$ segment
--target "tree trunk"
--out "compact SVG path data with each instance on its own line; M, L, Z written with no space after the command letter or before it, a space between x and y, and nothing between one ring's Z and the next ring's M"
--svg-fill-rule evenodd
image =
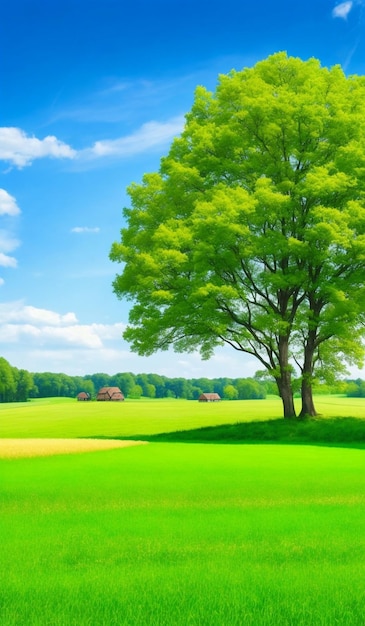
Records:
M302 376L301 393L302 405L300 415L300 417L310 416L314 416L318 415L315 409L313 398L312 386L313 374L313 362L315 350L316 336L315 330L309 331L304 351L304 361L302 369Z
M282 400L284 417L286 419L296 418L296 413L295 411L293 394L291 384L291 379L290 372L283 372L282 376L276 380L278 387L280 396Z
M308 382L304 376L302 380L301 391L302 406L301 408L300 417L310 416L314 416L318 415L315 408L313 398L312 388L312 384Z
M289 350L289 342L287 337L280 337L279 342L280 375L276 380L283 405L284 418L287 419L296 418L291 380L291 373L288 360Z

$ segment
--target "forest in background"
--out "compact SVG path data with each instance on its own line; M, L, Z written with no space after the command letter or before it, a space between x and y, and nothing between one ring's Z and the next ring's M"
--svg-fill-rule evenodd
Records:
M230 378L226 377L210 379L204 377L187 379L183 377L171 378L156 374L134 374L129 372L112 375L104 373L98 373L82 376L70 376L66 374L46 372L40 373L34 373L11 366L7 360L0 356L0 402L23 402L33 398L58 397L75 397L82 391L88 393L93 400L99 389L105 386L116 386L120 388L126 398L173 398L195 400L203 393L214 392L219 394L224 400L264 399L268 395L278 395L276 384L261 372L257 372L253 378ZM337 381L331 385L319 384L313 388L315 394L344 394L350 397L365 397L365 383L362 379ZM300 382L298 378L298 393L300 388Z

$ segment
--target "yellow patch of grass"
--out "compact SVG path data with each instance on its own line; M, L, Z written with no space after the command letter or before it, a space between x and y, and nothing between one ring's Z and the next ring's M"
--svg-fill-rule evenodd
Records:
M39 456L48 456L60 454L68 454L127 447L144 444L148 442L138 441L107 440L85 439L47 439L35 438L33 439L0 439L0 458L19 458Z

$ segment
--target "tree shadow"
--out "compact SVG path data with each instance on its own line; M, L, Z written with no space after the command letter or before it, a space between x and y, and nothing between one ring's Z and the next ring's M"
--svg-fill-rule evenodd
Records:
M102 438L136 440L152 442L187 443L234 444L256 444L260 443L297 444L365 448L365 419L349 417L327 418L317 418L295 419L297 420L277 419L261 421L242 422L234 424L226 424L154 434L142 434L130 436L95 437L100 439Z

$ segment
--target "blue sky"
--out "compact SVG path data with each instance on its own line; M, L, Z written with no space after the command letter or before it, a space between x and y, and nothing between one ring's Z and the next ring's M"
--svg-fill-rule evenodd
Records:
M340 63L347 74L365 74L364 16L365 0L338 2L334 0L248 0L45 0L7 0L0 9L0 355L14 366L34 372L51 371L79 375L97 372L152 372L181 377L251 376L260 367L258 362L228 349L219 350L209 362L202 362L198 354L176 355L172 351L145 358L132 354L121 336L128 319L128 304L116 299L110 284L120 268L107 259L112 242L118 239L123 222L122 208L130 203L125 189L132 182L139 182L145 172L158 170L160 158L165 155L174 136L179 135L198 83L214 90L218 74L254 65L258 61L281 50L304 59L316 56L325 67Z

